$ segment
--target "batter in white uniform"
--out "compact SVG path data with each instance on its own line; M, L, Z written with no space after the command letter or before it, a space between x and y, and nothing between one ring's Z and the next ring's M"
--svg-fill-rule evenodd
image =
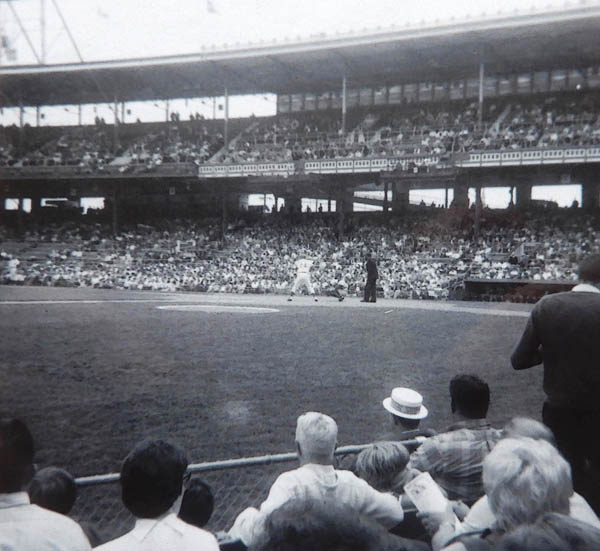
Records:
M296 261L295 264L297 270L297 274L288 301L291 301L293 296L304 286L314 298L315 302L318 300L315 295L314 289L310 280L310 270L314 262L313 260L302 258Z

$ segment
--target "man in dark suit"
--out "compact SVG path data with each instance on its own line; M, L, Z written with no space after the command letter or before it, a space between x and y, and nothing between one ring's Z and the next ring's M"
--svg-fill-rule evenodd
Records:
M378 272L376 262L371 253L367 253L367 258L365 267L367 272L367 280L364 291L364 299L360 302L376 302L376 284L378 277Z
M542 413L543 422L554 432L559 449L571 464L575 490L584 496L598 514L600 506L600 407L600 254L587 256L579 265L579 284L570 291L546 296L537 303L532 311L523 334L512 354L511 361L514 369L525 369L543 363L544 369L544 390L547 396Z

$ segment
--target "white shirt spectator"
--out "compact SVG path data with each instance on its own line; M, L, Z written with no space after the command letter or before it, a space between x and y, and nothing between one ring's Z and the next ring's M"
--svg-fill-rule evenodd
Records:
M252 544L261 528L263 520L272 512L287 502L294 499L319 501L346 505L361 514L377 521L387 528L391 528L400 523L404 516L402 507L398 499L390 494L382 493L374 489L366 482L349 471L337 470L331 465L323 465L311 463L281 474L272 485L267 498L262 504L259 511L253 508L246 509L239 515L229 533L233 538L239 538L247 545Z
M156 519L137 519L134 529L121 537L95 548L100 551L219 551L219 546L216 539L211 533L186 523L178 518L175 513L170 512L163 516Z
M90 545L80 526L73 520L65 516L31 504L27 492L18 492L7 494L0 494L0 550L5 551L91 551Z

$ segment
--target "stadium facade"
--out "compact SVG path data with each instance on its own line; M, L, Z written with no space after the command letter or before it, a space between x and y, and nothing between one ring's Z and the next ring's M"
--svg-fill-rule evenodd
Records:
M227 206L236 208L240 195L268 192L298 210L302 197L335 200L338 212L351 212L356 190L385 190L384 199L363 200L383 207L383 211L404 209L410 189L451 189L455 206L468 206L468 190L474 188L479 206L483 187L508 186L518 205L530 202L532 185L581 184L583 208L598 209L600 189L597 176L600 141L561 143L508 148L485 145L439 151L414 149L397 153L371 151L368 155L241 162L220 154L261 121L253 118L237 121L228 118L228 96L235 94L276 93L278 118L326 117L337 121L336 134L341 144L371 143L382 138L381 127L373 126L371 134L363 132L371 112L400 111L411 106L474 105L478 136L497 133L516 102L544 102L551 95L575 103L586 94L600 91L600 7L582 5L543 13L518 14L413 28L409 26L368 33L325 37L304 42L225 48L181 56L71 64L1 67L0 107L39 108L47 105L113 103L115 120L108 122L114 149L126 136L152 131L149 124L119 124L118 113L124 114L128 101L225 96L225 124L209 121L223 136L222 149L204 162L171 162L139 167L118 156L100 169L81 166L16 163L0 167L2 206L7 198L31 200L33 212L40 207L42 197L67 197L77 202L81 197L110 197L116 228L121 207L146 201L167 205L192 204L213 213ZM24 149L43 128L21 126L5 130ZM491 103L501 107L486 118L484 114Z

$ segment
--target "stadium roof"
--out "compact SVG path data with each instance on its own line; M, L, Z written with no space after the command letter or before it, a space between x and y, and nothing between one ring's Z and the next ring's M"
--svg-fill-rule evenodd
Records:
M478 74L479 61L484 60L486 73L499 75L530 71L594 66L600 64L600 6L583 7L523 15L502 16L414 28L409 26L371 33L317 37L305 42L251 45L204 51L197 54L56 65L4 67L0 69L0 107L67 104L112 102L116 98L120 101L152 100L174 98L222 96L226 87L229 94L320 92L340 89L343 76L347 76L348 88L412 82L436 82L454 80Z

